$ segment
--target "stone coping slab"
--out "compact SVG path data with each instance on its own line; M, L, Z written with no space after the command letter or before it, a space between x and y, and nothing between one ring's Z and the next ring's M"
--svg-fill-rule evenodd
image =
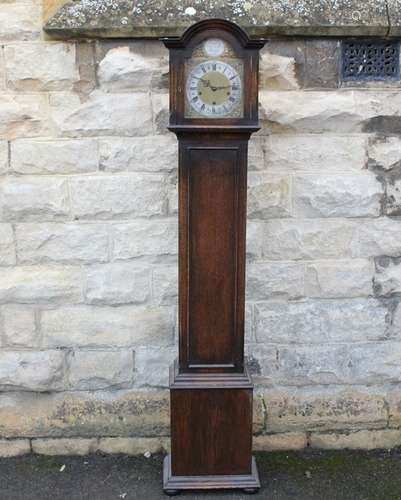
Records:
M48 17L43 28L48 34L59 38L82 37L113 38L119 37L134 38L157 38L165 36L181 35L185 29L195 22L208 18L223 18L235 22L247 30L251 37L297 36L381 36L401 36L401 0L223 0L44 0L44 11Z

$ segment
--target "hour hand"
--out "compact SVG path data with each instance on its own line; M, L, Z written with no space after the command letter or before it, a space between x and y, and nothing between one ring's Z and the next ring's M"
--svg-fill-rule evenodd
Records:
M203 84L206 87L210 87L211 85L209 80L206 80L202 78L200 78L200 80Z

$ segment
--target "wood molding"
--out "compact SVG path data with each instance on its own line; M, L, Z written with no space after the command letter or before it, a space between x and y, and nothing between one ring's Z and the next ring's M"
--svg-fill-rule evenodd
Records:
M163 473L163 485L164 491L168 494L175 494L176 491L193 489L198 490L223 489L237 489L250 490L247 492L252 493L260 488L260 483L255 460L252 456L252 468L250 474L232 475L215 475L193 476L173 476L171 469L171 455L167 455L164 460Z

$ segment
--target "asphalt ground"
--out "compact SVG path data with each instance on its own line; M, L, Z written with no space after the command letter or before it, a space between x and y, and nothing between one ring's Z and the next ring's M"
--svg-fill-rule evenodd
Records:
M185 492L174 498L215 500L219 499L326 500L401 500L401 449L389 451L318 451L258 453L256 457L262 486L257 494L249 495L240 491L212 492L205 493ZM91 455L86 457L50 457L34 455L28 455L23 457L0 459L0 500L81 500L107 500L132 499L147 500L171 498L162 493L162 456L139 457Z

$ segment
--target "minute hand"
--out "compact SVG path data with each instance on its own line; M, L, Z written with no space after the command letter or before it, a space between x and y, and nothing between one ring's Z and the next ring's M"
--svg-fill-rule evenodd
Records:
M220 86L212 87L210 88L214 91L220 90L227 89L231 88L231 85L227 85L225 86Z

